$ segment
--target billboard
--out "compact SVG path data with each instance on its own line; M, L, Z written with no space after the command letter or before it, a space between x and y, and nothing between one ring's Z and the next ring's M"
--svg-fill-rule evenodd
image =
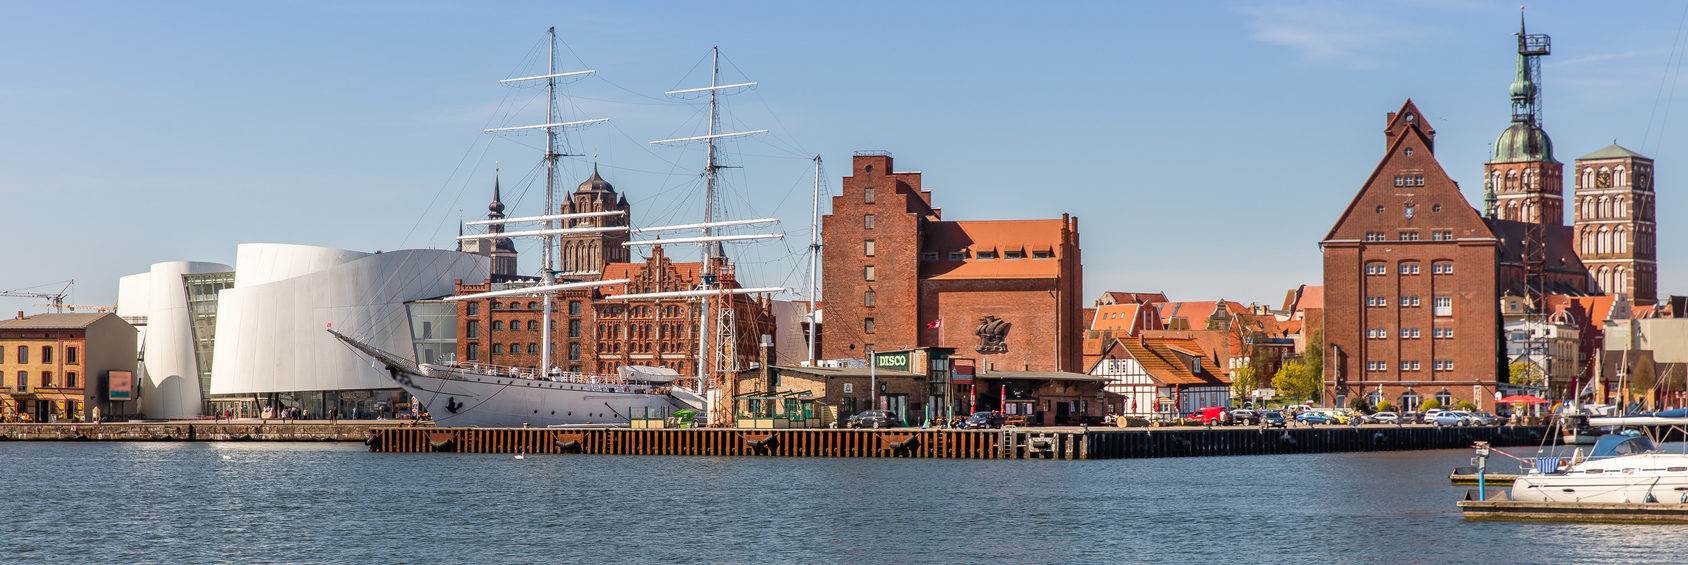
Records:
M108 399L115 401L125 401L134 399L134 381L132 371L108 371L107 379Z

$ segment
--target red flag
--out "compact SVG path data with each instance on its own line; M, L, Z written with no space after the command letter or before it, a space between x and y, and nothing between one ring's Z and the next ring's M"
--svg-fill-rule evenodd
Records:
M927 329L939 329L941 326L941 319L934 319L926 324Z

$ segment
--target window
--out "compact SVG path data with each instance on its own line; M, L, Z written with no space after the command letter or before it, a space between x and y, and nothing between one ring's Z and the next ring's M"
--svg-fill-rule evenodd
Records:
M863 222L864 222L864 229L875 229L875 214L865 214Z
M1443 406L1450 406L1452 402L1452 396L1448 391L1444 390L1436 393L1435 397L1439 404Z
M1452 316L1452 298L1448 296L1439 296L1434 298L1434 315L1439 316Z
M1368 339L1383 339L1387 334L1386 330L1379 328L1367 328L1366 333Z
M1416 275L1420 273L1420 267L1418 262L1403 262L1398 265L1399 274L1404 275Z
M79 364L78 355L79 352L77 347L66 347L66 363L71 364Z
M491 353L495 355L503 353L502 345L497 343L493 343L491 347Z
M864 280L869 281L876 281L876 271L875 266L871 265L864 266Z
M471 321L467 322L466 331L466 337L470 338L474 338L478 337L479 331L479 321Z
M66 382L65 386L69 388L78 388L78 374L75 372L66 372Z
M491 323L491 331L500 331L504 329L503 322L496 320Z
M1438 261L1432 263L1432 274L1453 274L1453 263L1450 261Z
M50 346L41 346L41 363L48 364L53 363L53 348Z
M1410 361L1402 360L1399 365L1401 371L1415 371L1420 369L1420 365L1418 361Z
M995 249L989 250L981 250L976 253L976 258L981 259L997 259L998 255Z
M572 361L579 360L581 351L580 344L578 343L569 343L568 360Z
M571 316L577 316L581 314L581 301L570 301L568 305L568 314Z
M1433 328L1432 334L1434 339L1451 339L1452 335L1452 328Z
M1385 206L1381 205L1377 205L1375 208L1376 213L1382 214L1385 210Z
M868 187L864 189L864 203L874 203L875 201L876 192L875 188Z
M580 337L581 331L581 320L570 320L568 327L568 337L575 338Z
M507 352L512 355L520 354L522 350L521 344L517 343L510 343L507 349Z
M500 309L500 302L493 300L490 305L490 310L496 310Z
M1439 212L1442 210L1442 206L1438 203L1432 205L1432 212Z
M467 347L466 355L467 359L473 361L478 360L479 354L479 349L478 344L470 343Z
M1403 230L1398 232L1398 241L1420 241L1420 233L1416 230ZM1409 206L1406 209L1410 211L1413 207Z
M1367 306L1372 307L1384 307L1388 305L1387 297L1379 296L1367 296Z
M1368 231L1365 235L1365 241L1370 242L1380 242L1386 240L1384 232L1374 231Z
M1414 151L1412 147L1408 147L1404 149L1404 155L1409 157L1413 155ZM1413 116L1409 115L1408 114L1407 118L1409 122L1412 121Z
M537 354L539 348L537 343L529 343L527 346L527 354Z
M934 251L927 251L921 253L921 261L937 261L939 258L939 253Z
M949 260L964 260L968 257L965 251L953 251L949 253Z
M875 256L876 247L874 240L869 239L864 241L864 256L871 257Z
M469 316L474 316L478 315L479 303L475 302L468 302L466 305L466 314Z
M29 364L29 350L27 346L17 346L17 364Z
M1401 296L1399 300L1399 305L1402 307L1416 307L1421 305L1420 300L1418 296Z
M1404 182L1404 175L1397 175L1393 177L1394 186L1399 187L1403 186Z
M531 320L527 322L527 331L539 331L540 327L540 323L537 321L533 321Z
M871 290L864 292L863 298L864 306L867 307L876 307L876 293Z
M1386 265L1382 262L1368 262L1365 267L1366 275L1382 275L1386 274Z
M52 374L49 370L41 374L39 386L44 387L53 387Z
M863 331L870 334L875 332L876 326L875 319L870 317L868 318L864 318L863 323Z
M29 376L27 371L17 371L16 378L17 388L19 392L26 392L29 390L28 379Z
M1048 259L1053 257L1052 250L1042 249L1032 251L1032 257L1035 259Z

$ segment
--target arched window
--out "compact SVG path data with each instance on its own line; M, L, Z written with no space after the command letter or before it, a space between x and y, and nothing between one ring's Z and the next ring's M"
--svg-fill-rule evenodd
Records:
M1626 182L1626 176L1624 167L1618 166L1613 173L1613 186L1624 186Z
M1441 390L1435 394L1435 398L1439 404L1446 408L1450 406L1452 402L1452 394L1446 390Z
M1621 227L1616 230L1614 237L1614 253L1624 253L1628 251L1628 239L1626 230Z
M1628 272L1625 267L1620 266L1615 269L1613 279L1613 293L1619 293L1628 292L1628 283L1627 279Z
M1581 254L1589 254L1593 253L1593 232L1592 228L1584 227L1579 234Z
M1580 187L1584 189L1589 189L1593 188L1595 171L1592 167L1585 167L1582 171Z
M1406 391L1400 398L1400 409L1406 412L1416 412L1421 401L1419 396L1416 392L1410 391Z
M503 350L501 344L495 343L492 345L491 354L501 354Z
M1597 239L1596 252L1603 254L1609 252L1610 246L1609 232L1606 227L1601 227L1598 232Z

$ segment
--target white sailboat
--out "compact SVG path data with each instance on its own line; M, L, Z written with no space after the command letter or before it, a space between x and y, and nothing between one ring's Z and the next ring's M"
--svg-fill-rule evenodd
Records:
M722 288L710 272L717 262L725 263L719 250L722 243L782 238L783 233L716 235L717 228L777 224L778 219L715 220L716 139L752 135L766 131L718 133L717 92L756 84L718 85L718 63L709 87L672 91L668 94L708 93L710 121L707 135L651 142L661 144L701 141L707 144L704 222L691 224L638 228L619 226L559 228L556 222L623 212L555 213L559 130L601 124L608 119L557 121L556 79L592 74L592 70L559 72L555 66L556 30L551 27L547 73L540 75L507 79L500 82L545 80L549 102L545 124L492 128L486 133L538 130L546 132L546 209L542 215L473 221L476 225L544 223L541 229L462 235L459 239L539 237L543 242L542 268L538 285L447 297L447 302L506 296L543 296L541 353L538 367L503 367L473 363L417 363L330 329L331 334L382 364L395 383L423 404L438 426L518 426L623 425L634 419L663 418L678 408L702 409L718 422L715 400L721 398L717 379L737 372L731 302L711 316L710 299L730 300L733 295L780 293L785 288ZM566 290L626 285L628 278L559 283L553 264L553 238L562 235L603 232L623 229L631 234L700 231L700 236L628 241L629 246L696 243L703 246L702 274L697 289L671 292L629 293L604 297L613 300L697 299L700 303L696 387L690 390L679 385L680 374L664 367L622 366L617 375L591 375L563 371L552 364L552 319L554 293Z
M1577 455L1560 468L1558 458L1535 458L1537 468L1515 479L1509 494L1512 500L1548 502L1621 503L1688 503L1688 453L1667 453L1660 450L1645 435L1611 434L1599 438L1587 458ZM1666 415L1590 418L1592 426L1636 426L1654 429L1688 426L1688 418L1679 413Z

